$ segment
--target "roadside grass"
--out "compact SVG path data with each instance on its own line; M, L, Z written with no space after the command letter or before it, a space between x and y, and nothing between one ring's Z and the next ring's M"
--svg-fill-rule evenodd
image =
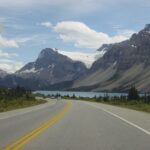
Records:
M132 101L122 100L112 100L106 101L94 99L89 100L91 99L85 100L87 99L81 99L83 100L93 102L101 103L105 104L112 105L120 107L127 108L131 109L145 112L150 113L150 103L148 103L138 100L140 101L130 100Z
M22 108L33 106L41 104L48 102L47 101L43 99L38 99L32 98L28 99L24 97L22 98L17 98L9 100L10 99L6 100L0 100L0 112L3 112L12 110Z
M106 104L113 105L117 106L131 109L145 112L150 113L150 103L146 103L139 101L124 101L126 102L122 101L119 102L117 101L118 102L114 101L109 102L111 101L107 102L100 102Z
M126 100L116 99L112 99L108 100L110 99L105 100L101 99L89 98L79 98L75 97L77 98L70 98L73 100L78 100L90 102L93 102L105 104L112 105L125 108L131 109L139 111L141 111L145 112L150 113L150 102L145 102L142 100ZM65 97L65 99L69 99L67 98Z

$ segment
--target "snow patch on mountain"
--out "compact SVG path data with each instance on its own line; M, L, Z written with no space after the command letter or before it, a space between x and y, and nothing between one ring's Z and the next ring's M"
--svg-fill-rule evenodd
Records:
M138 47L134 45L130 45L132 46L131 47L136 48Z

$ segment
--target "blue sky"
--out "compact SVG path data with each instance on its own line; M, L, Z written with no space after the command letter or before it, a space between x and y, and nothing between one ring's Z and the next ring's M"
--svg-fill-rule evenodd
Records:
M10 72L13 72L21 67L28 62L36 59L39 53L42 49L47 47L56 48L60 49L63 53L75 58L79 57L83 56L85 63L86 61L92 62L94 59L94 54L97 48L98 48L104 43L113 43L122 41L129 38L134 32L137 32L143 28L146 24L150 23L150 1L148 0L87 0L44 0L40 1L34 0L0 0L0 68ZM83 55L89 55L92 57L87 57L88 61Z

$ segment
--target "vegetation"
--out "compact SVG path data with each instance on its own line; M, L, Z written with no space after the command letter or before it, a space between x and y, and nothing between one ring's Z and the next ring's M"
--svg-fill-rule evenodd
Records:
M139 95L138 91L135 86L132 86L129 91L128 94L128 100L138 100L139 99Z
M2 112L15 109L20 108L36 105L47 102L43 100L36 100L34 96L34 94L33 96L30 90L27 90L21 87L17 86L16 88L7 89L5 88L1 88L0 91L0 112Z
M60 96L65 99L82 100L87 101L98 102L108 104L114 105L127 108L138 110L146 112L149 112L150 114L150 93L140 94L139 93L135 86L132 86L129 90L128 95L124 96L113 96L113 97L108 95L107 93L102 97L103 96L98 97L94 96L93 98L85 97L76 97L74 93L72 96L67 95L65 96ZM61 95L57 94L56 95L52 95L50 96L49 94L49 97L57 97Z

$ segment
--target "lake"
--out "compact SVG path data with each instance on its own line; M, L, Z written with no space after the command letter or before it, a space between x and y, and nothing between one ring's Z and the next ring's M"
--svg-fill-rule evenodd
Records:
M127 96L127 94L125 93L113 93L99 92L79 92L65 91L37 91L33 93L38 93L46 95L45 96L49 95L52 96L53 95L60 94L62 96L66 96L67 95L71 96L75 95L77 97L87 97L91 98L95 96L98 97L102 96L103 97L107 95L110 97L119 96L119 97L122 96Z

